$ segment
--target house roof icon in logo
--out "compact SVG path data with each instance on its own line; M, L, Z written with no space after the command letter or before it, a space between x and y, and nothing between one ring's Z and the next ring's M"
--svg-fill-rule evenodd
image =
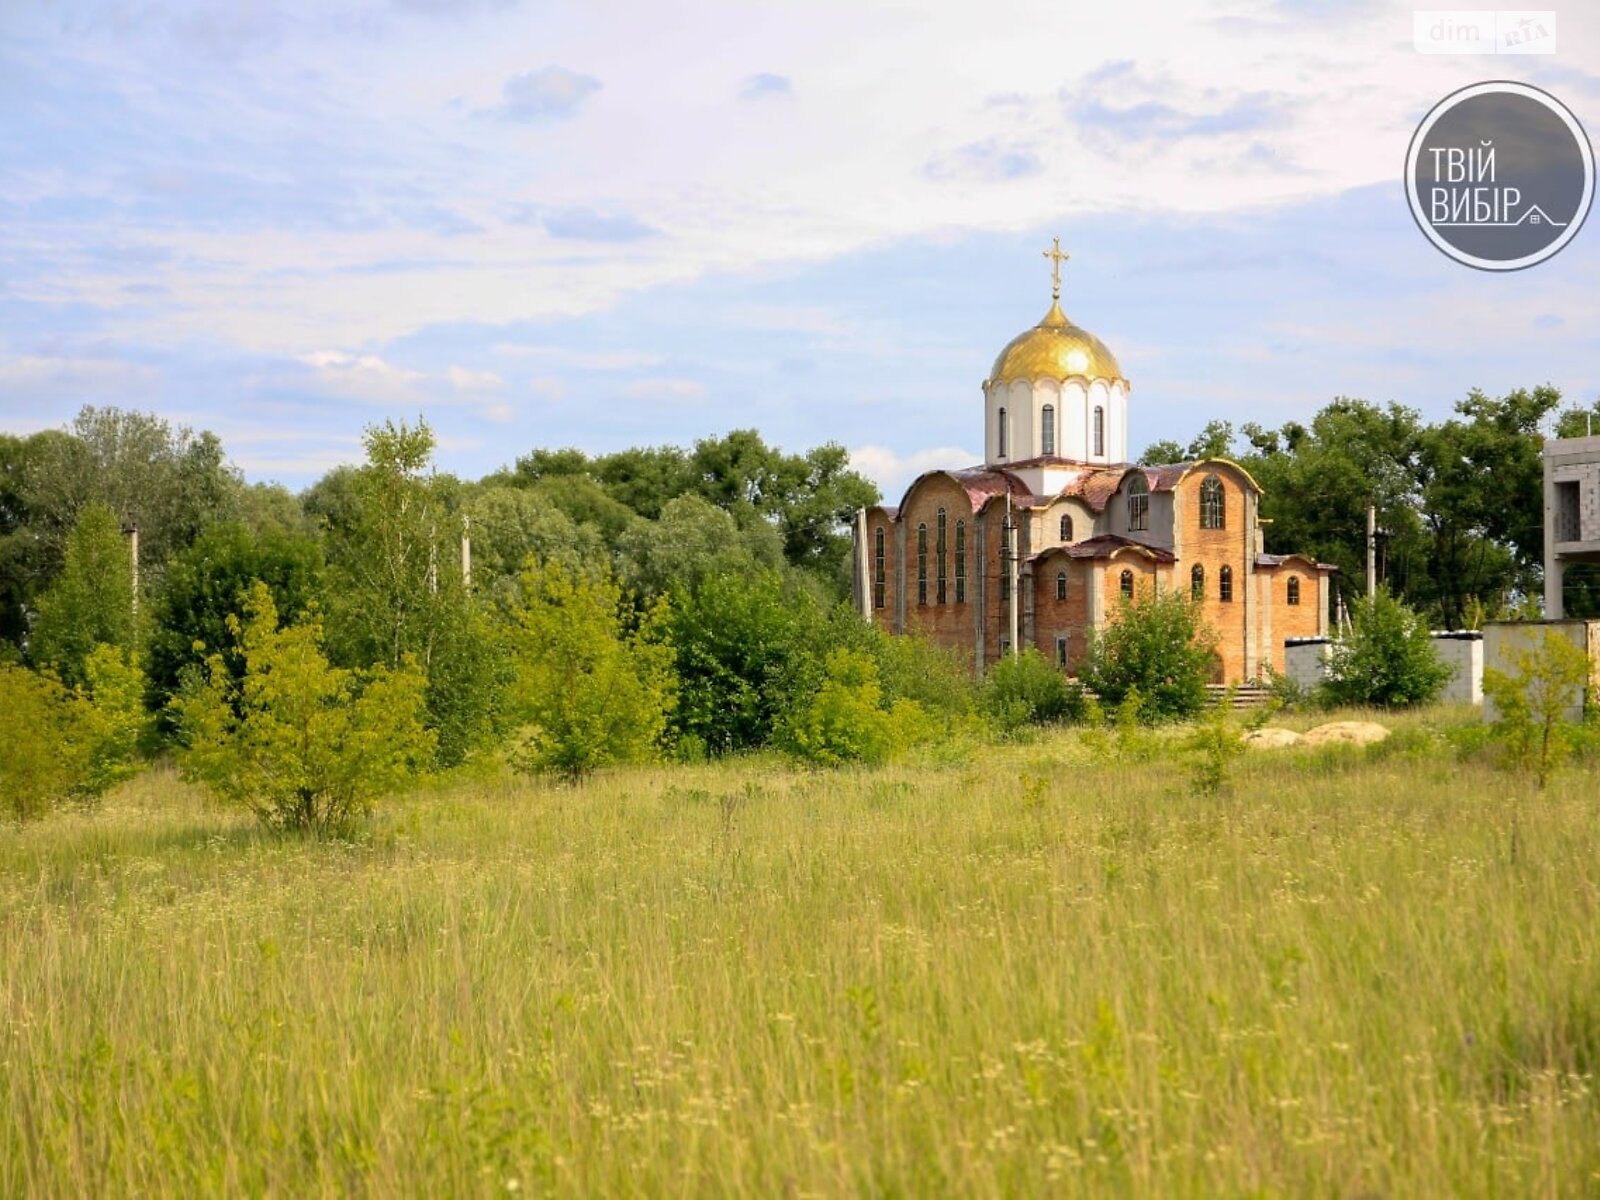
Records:
M1535 204L1516 221L1511 224L1519 225L1525 222L1535 225L1546 224L1556 227L1562 227L1567 223L1554 221L1539 205Z

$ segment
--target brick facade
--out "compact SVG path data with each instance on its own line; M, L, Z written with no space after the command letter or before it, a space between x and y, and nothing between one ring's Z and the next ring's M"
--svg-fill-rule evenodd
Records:
M899 508L868 508L856 523L857 604L866 618L894 633L920 633L961 653L980 670L996 661L1011 637L1003 529L1009 513L1017 528L1018 627L1021 641L1058 663L1065 648L1065 670L1074 674L1084 658L1091 630L1104 623L1120 596L1124 571L1138 588L1194 590L1197 566L1203 619L1218 633L1217 681L1240 682L1284 669L1284 638L1326 634L1329 568L1304 557L1263 555L1258 518L1260 489L1241 467L1223 459L1150 468L1108 468L1053 461L1047 467L1066 483L1056 495L1035 496L1017 471L998 468L929 472L913 482ZM1061 516L1070 516L1071 542L1062 541ZM879 530L882 537L880 600ZM1299 602L1291 603L1291 579Z

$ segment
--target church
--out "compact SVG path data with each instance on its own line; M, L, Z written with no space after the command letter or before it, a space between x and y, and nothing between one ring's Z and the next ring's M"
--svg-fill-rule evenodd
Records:
M1052 304L1042 320L1003 347L983 385L984 464L924 473L911 484L897 507L877 506L858 512L853 535L853 596L861 616L896 634L920 632L968 656L980 672L1016 647L1034 646L1068 674L1077 674L1092 632L1106 624L1122 601L1145 589L1186 588L1218 637L1212 682L1247 682L1284 669L1284 639L1327 635L1331 567L1301 554L1266 554L1259 510L1262 489L1242 466L1224 457L1146 467L1132 464L1128 455L1130 383L1108 346L1066 317L1060 304L1060 265L1067 257L1057 241L1045 254L1052 264Z

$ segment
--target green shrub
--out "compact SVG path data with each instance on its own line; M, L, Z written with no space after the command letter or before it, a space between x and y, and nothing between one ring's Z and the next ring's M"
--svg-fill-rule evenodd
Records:
M1099 695L1103 703L1117 708L1134 692L1140 697L1139 717L1147 723L1192 717L1202 710L1207 700L1206 683L1212 668L1216 636L1202 621L1199 606L1180 591L1139 593L1116 607L1107 626L1093 635L1081 677L1085 685Z
M75 687L87 682L85 663L92 650L101 643L131 648L135 639L131 554L116 514L100 503L90 503L84 507L66 541L65 561L59 578L41 599L30 639L30 654L34 662L53 671L68 687Z
M1484 671L1483 686L1485 697L1494 703L1498 716L1492 727L1502 762L1507 768L1532 774L1543 791L1552 773L1573 748L1575 731L1565 715L1573 697L1589 682L1591 665L1585 651L1555 630L1546 629L1537 647L1520 649L1511 653L1512 673L1491 666Z
M10 665L0 665L0 805L20 821L37 817L62 801L98 796L134 772L141 743L150 725L143 703L145 677L123 649L102 644L89 651L82 664L87 686L68 691L53 676Z
M1003 656L987 673L981 692L981 708L992 724L1002 732L1012 733L1024 727L1080 719L1084 710L1082 688L1068 679L1035 648L1029 647L1020 654Z
M666 616L665 640L672 646L678 697L670 719L674 738L697 738L712 755L761 746L772 740L795 696L809 695L821 680L821 656L829 642L825 612L811 595L773 570L707 577L695 590L674 590Z
M854 613L845 611L844 618L870 634L885 699L891 707L900 700L913 701L931 716L937 715L955 723L971 716L974 708L975 691L972 667L969 661L957 652L942 646L923 634L893 635L861 622Z
M228 624L243 657L243 677L236 680L219 653L209 657L201 680L173 700L184 745L180 758L184 773L227 800L242 804L271 826L323 835L346 832L368 813L374 799L404 784L427 764L434 752L434 734L423 725L426 678L409 660L393 671L384 667L361 673L330 666L322 650L322 627L316 615L281 630L269 588L257 581L246 597L243 619L233 615Z
M558 564L529 564L522 578L520 603L509 640L516 653L517 677L510 694L510 710L520 729L511 755L514 767L529 772L553 772L574 781L605 765L649 759L659 753L675 698L671 647L660 639L665 610L653 609L635 624L620 589L611 579L575 575Z
M81 701L53 678L18 666L0 665L0 735L5 749L0 754L0 803L16 820L35 819L75 793L83 776L86 754Z
M1328 700L1337 705L1386 707L1404 707L1424 704L1437 697L1452 673L1437 657L1426 621L1382 587L1355 606L1352 634L1332 646L1328 677L1322 686Z
M1218 704L1212 706L1187 739L1184 747L1195 754L1191 775L1191 787L1198 795L1215 796L1227 790L1232 762L1245 751L1241 727L1233 718L1230 704Z
M798 758L820 765L835 766L853 762L875 764L887 761L896 751L933 735L933 725L924 709L913 700L898 700L886 709L876 663L864 652L841 648L828 653L825 663L825 678L820 688L805 702L794 707L785 725L782 739L785 749Z
M84 665L88 685L78 693L84 748L84 773L80 789L85 795L98 795L135 773L142 743L151 729L151 720L144 706L146 681L144 673L126 650L103 643L90 652Z

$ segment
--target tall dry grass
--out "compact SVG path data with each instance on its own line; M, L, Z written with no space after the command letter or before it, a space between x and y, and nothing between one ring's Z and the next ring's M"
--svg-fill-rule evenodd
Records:
M0 832L0 1196L413 1194L928 1195L1576 1195L1600 1192L1600 834L1595 777L1574 773L1522 807L1519 861L1507 860L1511 783L1435 748L1421 722L1391 751L1249 757L1230 796L1193 798L1168 746L1086 747L1076 733L1003 749L951 746L923 762L859 774L804 774L770 761L618 773L572 791L492 780L396 799L361 845L286 842L209 807L165 773L131 784L96 812Z

